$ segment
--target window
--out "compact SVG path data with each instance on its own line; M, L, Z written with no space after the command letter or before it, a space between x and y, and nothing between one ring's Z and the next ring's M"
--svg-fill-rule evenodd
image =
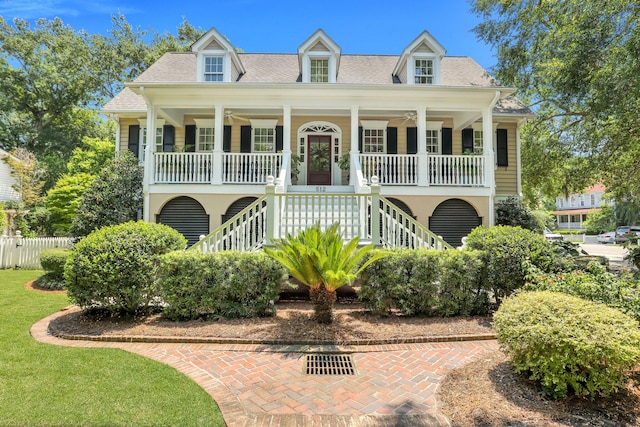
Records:
M591 194L590 197L590 206L593 207L597 206L596 203L596 198L595 194Z
M482 154L483 152L483 131L479 130L474 130L473 133L473 154Z
M275 128L253 128L253 143L252 152L275 152Z
M434 67L432 59L415 59L415 65L414 76L416 84L433 84L434 80Z
M363 129L363 153L385 153L385 129Z
M441 148L441 130L443 122L428 121L426 124L426 149L428 153L436 154L440 154Z
M196 151L203 152L212 151L214 146L214 128L210 127L203 128L197 127L197 144Z
M329 59L325 58L311 58L310 61L310 82L315 83L325 83L329 81Z
M204 81L223 81L224 74L223 59L225 59L221 56L206 56L204 59Z

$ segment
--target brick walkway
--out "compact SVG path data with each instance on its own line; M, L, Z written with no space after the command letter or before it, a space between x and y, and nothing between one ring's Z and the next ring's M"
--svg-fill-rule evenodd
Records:
M362 346L325 346L321 347L214 344L142 343L65 340L50 335L46 329L52 319L66 313L62 311L38 322L30 330L34 338L45 343L79 347L99 347L120 348L167 364L194 379L218 403L228 427L245 426L449 426L449 422L438 410L435 395L440 382L446 373L453 368L469 362L487 352L499 348L495 340L414 344ZM356 375L332 376L306 375L303 371L305 354L315 352L339 352L352 355L356 370Z

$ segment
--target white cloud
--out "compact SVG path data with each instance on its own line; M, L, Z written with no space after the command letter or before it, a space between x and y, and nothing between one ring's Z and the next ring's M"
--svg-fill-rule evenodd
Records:
M128 7L120 7L110 1L62 0L0 0L0 15L10 20L15 17L28 20L39 18L68 17L76 17L85 15L106 14L113 14L119 11L126 13L136 13L135 9Z

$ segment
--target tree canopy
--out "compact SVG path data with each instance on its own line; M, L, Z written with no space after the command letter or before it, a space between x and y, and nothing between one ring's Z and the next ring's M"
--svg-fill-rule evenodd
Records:
M496 49L498 64L492 71L501 84L518 88L518 95L535 109L537 117L528 123L523 134L523 180L529 188L541 188L549 195L579 191L595 180L602 180L617 200L640 201L640 173L640 53L640 3L630 0L569 0L547 1L517 0L474 0L471 9L484 20L474 29L479 38Z

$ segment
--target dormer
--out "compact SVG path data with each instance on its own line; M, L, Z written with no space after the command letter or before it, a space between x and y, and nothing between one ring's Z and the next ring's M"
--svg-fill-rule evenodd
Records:
M233 45L213 27L191 46L192 52L196 53L197 57L197 82L229 82L236 81L245 71Z
M336 83L341 53L341 49L322 29L318 29L315 33L304 42L298 49L300 73L302 77L302 82L307 83Z
M401 83L421 85L436 85L441 83L441 61L447 51L443 47L429 32L425 31L404 49L396 66L393 72L393 76L397 78Z

